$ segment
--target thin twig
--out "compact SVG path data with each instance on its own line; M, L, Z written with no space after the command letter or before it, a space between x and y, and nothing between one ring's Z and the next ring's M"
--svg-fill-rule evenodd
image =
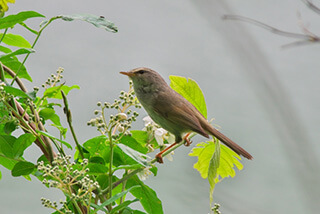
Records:
M309 0L302 0L310 9L319 14L320 14L320 8L315 5Z
M275 34L288 37L296 38L308 40L310 39L310 36L302 34L294 33L289 32L280 30L271 26L258 21L253 19L241 16L235 15L224 15L222 18L226 20L237 20L242 21L256 25L265 29Z

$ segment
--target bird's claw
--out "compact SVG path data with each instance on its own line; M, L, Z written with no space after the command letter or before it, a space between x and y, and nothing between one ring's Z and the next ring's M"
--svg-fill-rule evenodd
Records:
M191 145L192 141L191 141L187 138L185 138L185 141L184 145L188 147L189 146Z

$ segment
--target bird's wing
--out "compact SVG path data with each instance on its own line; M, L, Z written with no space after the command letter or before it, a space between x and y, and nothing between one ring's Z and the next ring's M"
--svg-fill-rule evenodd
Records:
M159 95L157 100L154 104L153 108L155 112L160 116L166 119L167 123L170 123L173 127L175 123L178 129L185 131L194 131L208 138L208 134L204 131L196 114L195 113L196 110L194 106L179 94L174 91L169 93L175 93L179 96L176 96L174 101L167 99L173 96L168 96L167 92Z

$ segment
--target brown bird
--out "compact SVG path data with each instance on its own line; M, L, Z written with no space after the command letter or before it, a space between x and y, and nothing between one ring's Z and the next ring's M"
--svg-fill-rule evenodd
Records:
M191 131L198 133L205 137L209 138L209 134L214 136L238 154L243 156L248 159L254 158L245 150L237 144L213 127L206 119L196 108L196 107L171 88L168 85L162 77L156 72L148 68L143 67L134 69L128 72L119 72L122 74L129 76L133 83L134 90L139 101L152 119L155 122L175 136L175 144L181 142L183 134L187 133ZM161 151L156 157L161 164L163 161L161 156L164 151ZM185 137L186 142L190 141Z

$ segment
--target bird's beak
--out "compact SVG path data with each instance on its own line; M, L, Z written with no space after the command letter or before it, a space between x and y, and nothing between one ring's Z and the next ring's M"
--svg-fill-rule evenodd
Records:
M120 73L129 77L135 76L134 75L134 73L132 72L122 72L124 71L120 72Z

